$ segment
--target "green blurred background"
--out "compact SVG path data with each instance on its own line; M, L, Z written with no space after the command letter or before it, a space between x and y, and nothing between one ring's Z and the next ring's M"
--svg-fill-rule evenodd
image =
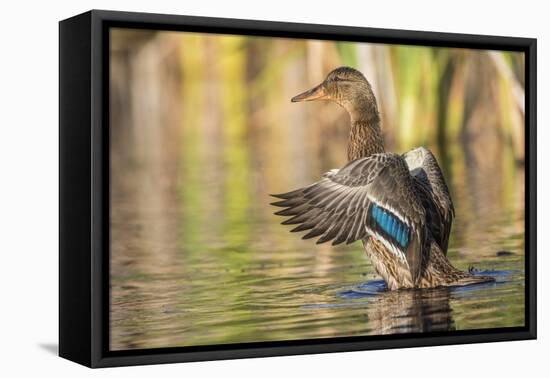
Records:
M436 305L446 330L523 324L524 142L524 58L523 53L444 48L119 29L111 30L110 81L111 179L111 348L118 349L224 343L433 330L416 327L417 320L405 317L388 325L380 322L425 300ZM322 173L345 164L349 119L344 110L329 102L290 104L291 97L321 82L329 71L341 65L356 67L369 79L377 96L387 151L401 152L422 145L432 150L443 168L457 211L448 254L455 265L466 270L470 264L487 269L500 268L517 272L506 280L515 283L501 292L492 291L493 301L482 301L445 292L429 298L393 298L369 308L363 298L343 298L338 294L375 276L358 243L345 247L316 246L291 234L272 213L268 193L280 193L317 181ZM372 311L379 315L361 316Z

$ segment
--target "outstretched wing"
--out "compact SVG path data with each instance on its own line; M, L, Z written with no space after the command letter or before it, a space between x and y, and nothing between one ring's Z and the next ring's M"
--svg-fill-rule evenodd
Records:
M446 255L448 246L449 237L454 216L454 209L450 194L441 170L435 158L431 152L425 148L419 147L408 152L403 155L410 171L416 191L426 212L426 224L431 234L442 250Z
M425 213L421 203L414 191L413 181L403 157L395 154L385 153L354 160L339 170L333 170L324 174L321 180L307 187L274 196L283 200L272 204L286 208L275 214L285 216L292 216L282 224L298 224L291 232L310 230L303 239L319 237L317 244L333 240L331 244L348 243L370 236L377 238L392 252L408 263L413 279L417 279L420 269L424 235Z

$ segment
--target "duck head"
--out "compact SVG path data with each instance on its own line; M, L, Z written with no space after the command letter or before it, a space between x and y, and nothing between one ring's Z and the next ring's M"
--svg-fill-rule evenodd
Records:
M323 82L311 89L296 96L291 99L292 102L296 102L320 100L329 100L335 102L347 110L353 121L357 121L378 119L378 113L376 99L371 88L370 84L360 71L349 67L339 67L330 72Z

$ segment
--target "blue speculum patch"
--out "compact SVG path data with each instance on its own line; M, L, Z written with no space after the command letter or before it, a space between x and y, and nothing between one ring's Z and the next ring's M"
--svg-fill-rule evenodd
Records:
M409 228L393 214L385 209L375 204L372 204L370 212L372 217L379 229L383 231L385 235L390 238L403 249L407 247L409 239Z

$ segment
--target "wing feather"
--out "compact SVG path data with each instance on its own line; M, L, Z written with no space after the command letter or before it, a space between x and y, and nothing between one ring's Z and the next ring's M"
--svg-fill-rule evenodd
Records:
M324 174L321 180L309 186L286 193L273 195L281 200L272 205L285 208L274 214L292 217L282 223L296 225L292 232L309 231L301 238L306 239L318 237L317 244L332 241L333 245L353 242L370 236L386 238L391 250L397 251L407 262L414 278L418 277L424 236L421 230L426 216L421 202L415 192L414 183L404 158L395 154L385 153L354 160L339 170L332 170ZM393 217L391 226L384 228L373 220L373 215L369 211L373 204L382 208ZM401 222L399 226L413 230L405 246L400 244L404 241L397 237L398 224L393 222Z
M426 223L433 238L445 254L447 253L448 243L454 215L454 209L450 194L441 169L433 154L425 148L419 147L408 152L403 155L413 178L413 183L424 208L426 212Z

